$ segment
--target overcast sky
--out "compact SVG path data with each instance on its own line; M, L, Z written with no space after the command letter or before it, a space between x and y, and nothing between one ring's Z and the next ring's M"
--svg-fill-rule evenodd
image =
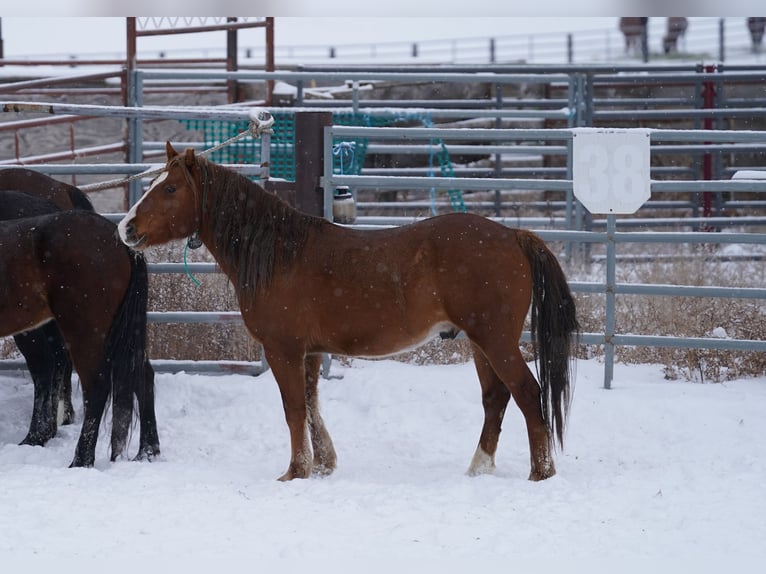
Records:
M616 28L616 17L580 17L558 18L532 17L342 17L320 18L298 17L275 17L275 41L278 46L313 45L335 45L403 41L412 42L436 39L448 39L478 37L498 37L511 35ZM126 48L126 25L124 17L73 17L51 18L2 17L2 32L6 58L29 55L83 53L124 52ZM152 50L156 48L172 48L225 47L224 32L156 38L148 37L139 39L139 50ZM264 35L263 29L241 31L239 41L242 46L262 44ZM167 18L160 26L168 27ZM152 21L147 21L148 27L154 27ZM209 18L208 24L215 23Z
M712 0L538 0L521 2L512 0L390 0L375 2L340 0L217 0L128 0L35 0L26 2L4 2L2 13L9 16L35 16L42 14L53 16L88 16L171 15L178 14L195 15L216 13L225 14L255 13L276 16L356 16L370 17L393 16L456 16L461 17L484 16L543 16L547 17L640 15L673 16L692 13L701 16L740 16L759 11L762 0L728 0L724 2Z

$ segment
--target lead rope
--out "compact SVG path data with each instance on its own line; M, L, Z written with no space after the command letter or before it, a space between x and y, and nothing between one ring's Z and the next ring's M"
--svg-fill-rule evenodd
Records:
M194 247L190 247L188 239L184 249L183 254L183 258L184 268L187 275L191 280L196 287L201 287L201 283L191 272L188 265L187 258L187 253L190 248L194 250Z
M273 134L274 117L267 110L260 108L253 108L249 114L250 118L248 128L225 141L199 153L198 155L206 156L244 137L251 136L255 139L259 138L263 133ZM126 178L115 179L97 183L80 186L80 189L84 191L97 191L111 188L131 182L137 179L141 179L161 173L164 169L164 167L150 169Z

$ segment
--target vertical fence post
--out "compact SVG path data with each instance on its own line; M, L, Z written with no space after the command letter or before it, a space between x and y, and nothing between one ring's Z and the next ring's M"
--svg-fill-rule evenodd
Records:
M238 45L237 30L230 28L226 30L226 67L227 71L238 71ZM234 78L227 80L227 91L228 103L235 103L239 101L238 84ZM238 17L226 17L226 23L236 23Z
M296 90L295 105L302 108L304 101L304 80L300 77L296 82ZM303 66L301 65L296 66L296 71L300 72L303 71Z
M500 83L494 84L496 109L503 110L503 89L504 85ZM494 161L494 177L498 178L502 178L502 154L498 152L495 154ZM498 218L501 213L502 199L501 190L495 190L494 196L495 214ZM502 128L502 118L498 115L495 119L495 128L498 129Z
M648 33L648 18L645 18L643 25L641 29L641 46L642 60L645 64L649 62L649 56Z
M334 186L332 182L333 172L333 157L332 153L333 147L333 143L332 126L327 126L323 128L323 148L325 152L323 159L324 164L323 169L323 176L322 181L324 200L324 217L329 221L333 221L333 212Z
M295 207L306 213L320 216L324 215L324 196L321 184L321 178L324 162L323 128L332 124L332 112L300 112L295 114L295 139L294 143L295 153Z
M715 100L716 86L713 80L706 79L703 84L703 109L711 109L715 108ZM713 179L712 166L712 157L711 152L705 151L703 157L703 179L708 180ZM702 193L703 207L703 217L712 217L712 194L708 190ZM706 130L713 130L713 119L709 117L705 117L703 121L703 128ZM715 70L714 65L707 65L705 68L705 74L712 74ZM711 142L704 142L705 145L710 145Z
M720 18L718 25L719 47L719 61L724 63L725 57L725 22L724 18Z
M143 122L138 116L127 119L127 131L128 143L127 147L128 163L143 163ZM143 79L140 71L135 69L132 71L128 71L128 88L127 95L128 99L127 106L134 107L143 107ZM128 185L126 203L128 208L136 203L140 198L143 192L143 185L141 179L133 179Z
M137 28L136 17L126 17L126 68L124 76L123 105L127 107L134 107L139 105L138 101L142 96L142 90L137 85L138 81L137 70ZM138 117L126 118L126 160L129 164L142 162L141 148L136 149L136 142L140 141L140 133L141 129ZM124 191L124 206L127 210L137 201L141 194L141 180L132 180Z
M567 61L570 65L574 62L573 41L573 34L568 32L567 37Z
M265 71L270 72L274 72L276 69L275 65L274 42L274 17L266 17L265 22L266 54ZM269 79L266 83L266 105L272 105L274 86L275 83L273 79Z
M604 389L611 389L614 371L614 353L615 317L615 296L616 274L616 215L608 213L607 218L606 269L606 293L605 314L606 312L604 339L605 354L604 365Z

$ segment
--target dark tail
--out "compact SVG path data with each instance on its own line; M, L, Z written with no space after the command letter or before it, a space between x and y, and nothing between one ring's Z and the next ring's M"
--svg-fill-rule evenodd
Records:
M133 417L134 394L141 405L143 398L149 394L153 395L153 372L146 356L148 277L146 263L143 256L128 250L131 263L131 277L125 295L109 333L105 355L110 364L112 387L113 414L111 448L111 459L115 460L125 449Z
M86 193L76 187L72 186L67 189L71 201L74 208L91 211L96 211Z
M519 243L529 261L532 269L533 287L531 318L531 331L535 358L539 369L538 376L541 389L543 414L548 428L555 432L559 445L563 447L563 436L571 398L571 384L573 353L577 345L580 329L576 314L576 306L563 271L557 259L540 237L528 231L518 230L517 235Z

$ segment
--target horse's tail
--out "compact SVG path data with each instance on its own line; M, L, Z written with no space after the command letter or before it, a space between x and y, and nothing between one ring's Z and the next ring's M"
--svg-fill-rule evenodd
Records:
M563 271L555 256L539 236L525 230L517 230L517 239L532 268L533 290L531 312L531 331L535 360L538 366L538 376L541 389L543 415L547 426L557 437L559 445L563 447L563 436L571 398L571 382L573 354L577 344L580 328L576 314L576 306Z
M112 402L113 412L111 446L111 459L115 460L125 449L133 417L134 394L138 399L139 405L150 390L153 394L154 379L148 371L151 367L146 356L148 279L147 266L143 256L126 248L131 263L131 276L124 297L113 322L107 340L105 355L109 363L112 385ZM149 384L152 388L146 389Z
M95 211L94 207L86 193L76 187L72 186L67 188L68 193L71 202L74 208L89 211Z

